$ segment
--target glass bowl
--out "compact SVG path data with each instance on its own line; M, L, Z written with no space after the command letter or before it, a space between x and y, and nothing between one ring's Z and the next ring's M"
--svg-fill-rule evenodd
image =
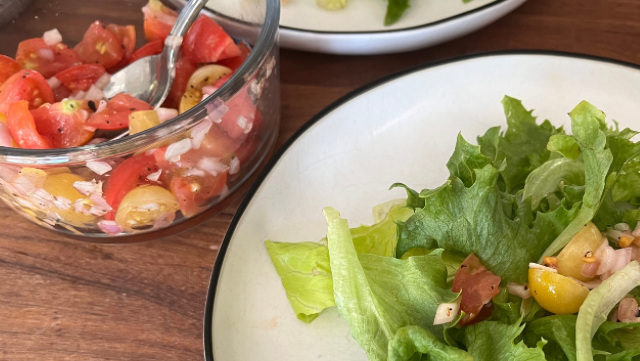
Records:
M7 205L36 224L78 239L104 243L116 243L151 239L171 234L193 225L222 210L262 162L275 144L279 126L280 104L278 45L279 0L214 0L228 3L236 11L232 15L206 11L235 41L249 44L251 51L247 59L220 88L189 110L153 128L120 139L70 148L40 150L0 147L0 196ZM78 43L91 23L98 19L106 24L136 25L138 47L144 44L142 8L147 0L48 0L0 0L0 53L14 58L19 41L43 36L44 31L57 28L63 37L63 42L71 47ZM174 0L169 6L179 10L185 1ZM122 201L112 207L116 198Z

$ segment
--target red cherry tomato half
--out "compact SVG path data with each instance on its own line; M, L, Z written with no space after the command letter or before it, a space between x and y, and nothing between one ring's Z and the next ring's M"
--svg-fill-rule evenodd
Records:
M11 104L8 110L7 119L7 123L11 136L16 143L18 147L30 149L48 149L52 148L51 142L46 138L41 136L37 131L34 119L29 110L29 103L25 100L21 100Z
M235 139L243 139L252 130L255 119L256 108L250 95L249 94L250 86L246 86L225 103L229 110L222 118L219 126L229 134L229 136Z
M185 92L189 80L192 75L198 68L189 61L189 60L183 57L176 62L176 74L172 84L171 90L163 104L164 107L173 108L178 108L180 104L181 99Z
M213 63L223 59L241 56L241 51L230 36L216 23L207 16L200 16L193 24L185 36L182 49L185 57L195 64L200 63Z
M110 24L106 26L109 30L117 36L121 44L121 47L124 51L124 56L117 64L107 70L111 73L115 72L121 69L129 63L129 59L135 50L136 44L136 33L135 26L129 25L123 26L114 24Z
M54 100L55 102L59 102L65 99L70 97L72 93L72 91L62 84L57 87L53 89L54 96Z
M82 64L82 59L73 49L69 48L64 44L60 43L50 46L46 44L42 38L34 38L23 41L19 43L16 56L16 60L23 68L40 72L45 78L49 78L53 76L57 73L72 66Z
M246 60L250 53L250 48L244 43L239 43L238 47L240 51L240 55L238 56L219 60L217 63L224 66L229 68L235 72L242 64Z
M133 112L141 110L151 110L153 109L149 104L130 95L123 93L118 94L108 101L107 106L104 110L98 113L95 113L88 119L87 126L97 129L113 130L127 128L129 125L129 115Z
M12 76L0 86L0 113L6 114L11 104L21 100L28 100L29 108L34 109L46 103L54 103L54 97L52 89L42 75L36 71L28 70L22 70Z
M55 75L56 78L67 88L72 92L79 91L87 91L94 84L95 84L106 71L103 66L95 64L84 64L69 68Z
M11 58L7 56L0 54L0 87L9 77L23 69L18 62Z
M64 100L64 101L52 104L47 104L31 111L38 133L44 137L49 139L54 148L65 148L81 146L87 143L93 136L93 132L86 130L84 126L89 115L88 101L84 100Z
M107 203L114 209L105 215L105 220L114 220L116 212L122 200L126 195L130 191L140 184L147 183L146 178L149 174L156 172L158 169L154 156L144 153L132 157L124 161L113 170L105 186L104 197Z
M111 31L100 21L95 21L89 28L84 35L82 41L73 48L78 53L85 63L92 64L99 64L106 68L109 68L117 64L126 55L118 36Z
M241 166L247 162L256 152L258 146L260 145L262 132L262 125L263 119L261 113L256 109L254 124L252 130L244 140L242 144L235 152L236 157L239 159Z
M148 4L142 8L144 15L144 27L145 37L149 42L159 40L163 42L170 32L177 19L177 13L164 5L160 0L149 0Z
M227 181L227 172L224 172L214 177L208 174L204 177L192 176L185 177L181 176L176 176L172 178L170 185L171 190L178 201L179 207L185 217L191 217L206 209L206 203L213 197L222 193Z
M161 53L164 47L164 42L161 40L157 40L148 43L144 45L133 53L129 59L129 63L132 63L142 58L149 56L156 55Z

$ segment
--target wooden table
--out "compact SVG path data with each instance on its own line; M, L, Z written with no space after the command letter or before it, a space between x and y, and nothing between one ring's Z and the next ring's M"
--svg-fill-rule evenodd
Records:
M231 209L197 227L181 234L152 242L117 246L96 245L67 239L44 230L19 217L4 206L0 206L0 360L137 360L185 361L202 359L202 330L205 299L211 271L219 245L236 209ZM584 53L640 63L640 2L633 0L586 1L582 0L531 0L510 15L471 35L436 47L410 53L365 57L343 57L282 50L281 55L282 93L282 124L278 141L278 147L315 113L348 92L381 77L418 64L463 54L502 49L547 49Z

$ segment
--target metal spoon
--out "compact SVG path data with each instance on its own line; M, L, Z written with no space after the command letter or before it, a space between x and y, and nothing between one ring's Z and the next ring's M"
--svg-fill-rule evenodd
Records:
M157 108L162 104L168 95L175 75L175 66L180 56L181 41L175 41L183 37L208 0L190 0L179 14L175 24L165 42L164 48L161 54L145 57L135 61L111 76L109 84L103 90L107 100L120 93L126 93L149 103L152 107ZM119 138L128 134L127 132L112 139Z

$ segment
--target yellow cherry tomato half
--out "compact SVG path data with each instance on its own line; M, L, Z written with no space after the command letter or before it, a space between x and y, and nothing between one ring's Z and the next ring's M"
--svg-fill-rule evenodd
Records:
M138 133L156 126L160 124L160 120L156 110L144 110L134 112L129 115L129 133L132 135Z
M151 185L144 185L131 190L122 200L118 208L115 218L116 223L125 230L130 231L140 230L153 226L159 221L171 222L175 216L175 212L179 209L178 203L174 195L166 189L159 186Z
M577 312L589 293L589 289L575 280L557 273L540 269L529 269L528 277L529 281L528 285L535 300L547 311L557 314L572 314Z
M584 226L580 232L567 244L557 257L557 263L558 273L562 275L569 276L584 282L591 280L591 278L582 275L582 271L584 264L583 259L589 252L593 255L603 242L603 237L598 229L594 224L590 222Z
M181 100L179 107L179 113L181 114L188 110L200 102L203 96L202 89L205 86L214 84L221 78L232 73L232 70L221 65L211 64L210 65L206 65L197 69L189 79L186 90Z
M44 183L43 188L48 192L55 197L63 197L72 203L70 209L56 209L55 211L63 222L75 226L82 226L85 224L90 224L94 222L96 217L93 215L86 215L74 211L73 203L79 199L83 199L84 204L90 205L90 201L73 187L73 183L79 181L85 181L84 179L77 175L70 173L57 173L59 174L48 175Z

